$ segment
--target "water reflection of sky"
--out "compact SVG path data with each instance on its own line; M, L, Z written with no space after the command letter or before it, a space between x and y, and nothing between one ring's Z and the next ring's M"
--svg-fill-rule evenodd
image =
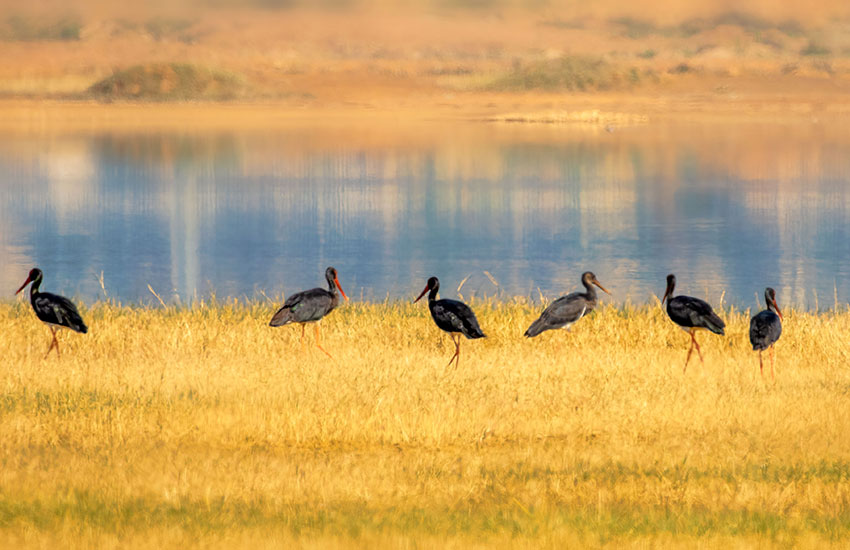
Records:
M0 283L10 296L34 264L46 271L45 288L91 300L103 295L97 278L102 271L108 295L127 301L150 300L149 284L165 298L186 301L213 291L219 296L272 296L322 284L324 267L334 265L347 292L354 298L414 297L430 274L440 276L447 296L468 275L463 292L553 297L576 288L580 272L591 268L617 299L641 303L662 292L666 273L676 272L683 292L699 295L749 308L767 284L777 287L782 302L813 307L816 293L822 308L850 298L850 187L850 142L831 139L828 132L786 141L776 137L789 128L759 128L748 133L736 128L648 128L605 135L560 133L555 139L516 134L497 126L456 138L447 127L446 138L407 147L388 145L357 146L356 138L330 145L303 145L297 131L239 134L72 135L0 139ZM499 284L497 289L483 273L486 269Z

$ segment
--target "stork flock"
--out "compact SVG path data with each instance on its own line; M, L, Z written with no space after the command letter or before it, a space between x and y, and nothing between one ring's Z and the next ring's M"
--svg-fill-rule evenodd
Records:
M275 327L296 323L301 325L301 343L303 348L306 323L314 323L316 346L330 358L330 354L321 347L318 322L340 305L340 297L349 300L339 282L337 270L329 266L324 273L329 289L315 288L292 294L270 320L269 325ZM702 329L720 335L725 335L725 323L703 299L683 295L673 296L676 284L676 275L668 274L666 290L661 302L671 320L690 335L690 345L683 370L684 374L694 347L701 361L705 363L695 334ZM418 302L427 292L429 310L436 326L450 335L456 348L447 366L459 364L461 335L471 340L486 337L472 309L460 300L438 299L440 284L437 277L430 277L424 289L414 301ZM44 274L39 268L32 268L16 295L31 283L30 301L37 318L47 325L53 336L45 358L54 348L60 356L57 330L64 328L85 334L88 329L75 305L67 298L39 290ZM593 272L582 273L581 280L586 292L574 292L561 297L549 304L523 335L530 338L552 329L567 329L594 310L597 304L595 286L610 295ZM775 379L773 347L780 337L782 330L782 314L777 304L774 288L767 287L765 291L766 308L751 318L749 335L753 350L759 352L760 370L763 374L762 351L770 350L771 376Z

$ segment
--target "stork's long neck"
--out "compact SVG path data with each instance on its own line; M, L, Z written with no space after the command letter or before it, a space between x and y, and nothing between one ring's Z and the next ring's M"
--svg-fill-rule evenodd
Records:
M666 297L667 295L666 302L666 306L669 312L670 304L671 300L674 298L675 282L673 283L668 284L668 289L666 292Z
M35 306L35 301L39 294L39 288L42 281L42 277L38 276L31 284L30 291L30 301L34 308Z
M438 295L439 285L438 285L431 288L428 297L429 303L434 301L437 300Z
M328 277L326 278L328 285L328 289L330 293L333 297L337 295L337 289L333 278L332 277Z
M593 304L595 304L597 300L597 294L593 286L590 282L586 281L582 281L583 285L585 286L586 290L585 296L587 301Z

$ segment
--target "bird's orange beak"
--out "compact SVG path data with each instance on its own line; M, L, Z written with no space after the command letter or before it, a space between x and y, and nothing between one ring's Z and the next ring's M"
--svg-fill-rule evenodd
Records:
M772 300L772 304L776 312L780 319L781 320L783 320L783 316L775 300L776 299Z
M334 282L336 286L345 300L348 301L349 299L343 290L339 282L337 277L334 277Z
M611 295L611 293L605 288L600 284L598 280L594 279L593 283L603 291L608 294Z
M425 288L424 289L421 293L414 301L414 303L418 302L430 289L430 287L426 284Z
M32 278L28 276L28 277L26 280L16 292L15 294L17 295L19 293L32 281Z

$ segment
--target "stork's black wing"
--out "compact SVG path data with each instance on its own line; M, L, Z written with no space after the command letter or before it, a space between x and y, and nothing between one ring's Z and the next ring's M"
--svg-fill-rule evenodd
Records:
M270 326L281 326L291 322L301 323L314 321L318 321L334 309L335 305L332 294L323 288L316 288L292 294L280 309L275 313L270 322Z
M83 333L87 333L87 327L84 322L75 305L65 297L45 292L39 292L32 295L31 300L32 306L38 318L43 322L69 328L77 332Z
M533 322L525 333L526 337L533 337L547 330L556 329L561 328L574 323L594 308L590 304L583 293L575 292L557 299L548 306L537 320Z
M473 311L465 303L455 300L445 299L428 302L432 317L439 328L448 332L459 332L470 339L480 338L485 336Z
M688 296L678 296L668 301L667 312L671 319L677 324L686 328L703 328L720 335L725 333L725 322L716 314L708 303L700 299Z

